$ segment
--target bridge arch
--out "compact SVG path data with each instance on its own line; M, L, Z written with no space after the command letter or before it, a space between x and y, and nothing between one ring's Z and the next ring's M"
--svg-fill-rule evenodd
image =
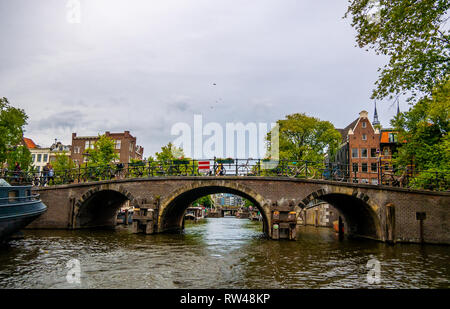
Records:
M81 228L110 227L114 227L118 210L127 200L134 204L136 203L136 200L130 192L121 186L117 188L108 186L98 186L88 190L75 204L74 211L74 215L72 227L76 229Z
M258 209L261 213L263 218L263 232L270 237L271 232L269 228L270 224L270 208L269 204L265 202L263 197L249 188L240 184L234 182L215 181L211 182L195 182L190 185L181 187L172 193L169 197L161 201L158 222L158 232L177 231L181 230L184 214L189 205L197 199L203 196L220 193L231 193L245 198L252 202Z
M368 195L355 188L349 191L339 187L328 186L310 194L300 202L299 206L304 209L312 200L319 200L327 202L339 211L347 225L347 229L346 233L350 236L368 238L378 240L383 240L383 236L379 216L377 212L379 208L370 198Z

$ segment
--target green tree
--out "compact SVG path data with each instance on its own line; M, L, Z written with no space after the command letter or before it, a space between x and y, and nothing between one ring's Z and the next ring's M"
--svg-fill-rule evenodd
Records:
M150 165L158 169L162 167L169 175L198 175L198 162L190 158L185 157L183 149L179 147L174 146L171 142L166 145L161 147L161 152L155 153L156 161L149 161Z
M417 102L408 112L402 113L393 120L392 124L399 133L399 139L401 145L395 158L395 162L400 165L405 166L409 164L413 164L415 169L421 172L414 180L415 187L425 188L432 187L448 187L450 180L450 140L449 136L450 126L450 81L445 86L441 88L436 88L431 98L426 97Z
M67 154L67 152L59 152L55 154L55 159L52 163L53 168L57 174L58 173L62 172L76 168L76 166L72 159Z
M250 206L254 207L254 204L247 199L244 199L244 207L249 208Z
M115 159L119 159L119 154L115 150L115 141L111 138L110 138L105 135L99 135L99 139L95 143L93 149L89 149L86 151L89 155L89 161L95 164L103 166L109 164L115 160Z
M205 196L204 196L198 199L191 204L194 206L203 206L207 208L211 208L213 206L213 202L211 196L209 195Z
M156 158L157 161L167 163L176 159L183 158L184 158L184 153L182 148L175 147L172 143L168 143L168 145L164 146L161 147L161 152L155 154Z
M51 163L54 170L55 174L53 182L56 184L60 184L70 182L72 182L77 176L78 171L77 166L73 160L68 156L66 151L64 151L55 153L55 159Z
M300 114L296 113L297 114L287 115L285 119L276 121L279 126L279 152L281 160L289 160L322 162L326 153L329 153L330 157L334 156L341 140L341 134L334 128L333 124L327 121L321 121L320 119L306 116L304 113ZM266 139L270 152L271 148L270 142L272 132L269 132Z
M29 150L26 146L20 145L22 146L15 146L10 149L7 154L6 161L8 164L10 170L13 170L16 162L18 162L20 167L22 171L29 171L31 167L32 161L32 156Z
M399 95L410 94L409 100L417 101L425 95L430 95L434 87L444 85L449 78L450 68L450 31L445 24L447 20L450 6L450 0L351 0L345 18L351 15L353 28L357 31L356 40L359 47L367 50L372 49L378 54L387 56L390 60L385 66L379 69L380 75L372 94L372 98L378 99L398 97Z
M17 146L22 143L23 133L24 132L23 128L27 123L28 116L25 114L24 110L12 107L8 102L7 98L3 97L4 98L0 98L0 166L7 161L9 152L12 151L14 153L9 156L16 156L20 154L28 155L26 150L22 148ZM14 151L13 147L17 147Z

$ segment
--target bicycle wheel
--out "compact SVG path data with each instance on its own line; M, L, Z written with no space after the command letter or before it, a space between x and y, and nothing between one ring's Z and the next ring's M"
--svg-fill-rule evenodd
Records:
M334 170L333 176L333 180L342 182L344 179L344 175L342 171L338 170L336 170L335 172Z
M301 174L301 170L300 170L296 167L287 167L287 176L291 178L295 178L299 175Z

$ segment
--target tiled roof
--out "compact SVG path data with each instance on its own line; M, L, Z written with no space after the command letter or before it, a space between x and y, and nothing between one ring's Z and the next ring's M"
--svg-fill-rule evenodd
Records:
M27 138L24 137L23 140L25 144L28 147L26 148L32 149L37 148L37 146L31 139Z
M347 139L348 132L351 127L352 131L355 127L359 119L359 117L358 117L351 123L346 127L343 129L337 129L341 134L343 143L346 142L346 137Z

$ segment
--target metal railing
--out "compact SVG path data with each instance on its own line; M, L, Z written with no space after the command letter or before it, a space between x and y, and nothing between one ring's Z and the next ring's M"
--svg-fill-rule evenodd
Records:
M382 186L405 187L405 188L414 187L418 176L423 178L422 189L445 191L450 190L450 173L423 171L415 170L412 166L402 167L390 166L379 162L355 163L351 164L287 160L273 161L261 159L206 159L202 160L182 159L163 162L158 161L112 164L102 166L94 165L89 165L68 170L55 170L53 176L43 174L8 171L3 171L1 176L12 184L30 184L34 186L45 186L117 179L162 177L169 176L229 176L252 177L258 176L275 177L284 177L323 180L352 183L361 183Z

